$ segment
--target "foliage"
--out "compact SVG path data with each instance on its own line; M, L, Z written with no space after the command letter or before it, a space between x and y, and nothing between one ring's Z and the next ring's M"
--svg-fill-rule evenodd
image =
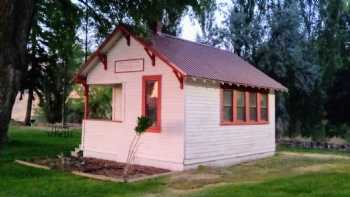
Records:
M46 115L47 121L52 123L61 121L65 117L66 103L66 99L71 89L72 77L81 60L82 54L78 44L76 35L80 22L80 17L79 10L74 4L69 1L40 0L35 2L35 9L34 18L32 22L32 28L29 37L30 37L28 46L29 58L29 68L26 74L26 77L22 84L22 89L32 89L39 95L40 101L40 105Z
M333 83L328 90L328 95L331 95L326 103L327 117L331 124L349 124L350 126L350 117L349 113L350 105L350 82L349 84L350 76L350 66L348 66L348 68L338 70L334 76L335 80L334 79Z
M67 122L74 123L81 123L82 118L83 120L84 110L83 112L84 108L83 99L81 98L79 99L69 99L67 103L67 116L66 118Z
M271 76L287 86L289 90L289 94L285 94L285 109L278 109L283 113L289 114L287 118L289 124L288 133L289 136L295 135L300 133L304 130L312 130L308 124L313 121L304 121L310 118L308 117L309 110L314 104L314 98L318 95L313 95L316 88L318 87L319 75L319 67L315 64L310 56L306 55L308 51L305 44L306 40L303 34L298 30L301 28L300 19L301 21L299 10L295 1L291 1L293 2L284 4L279 7L272 9L272 14L268 24L271 28L271 34L267 42L264 43L262 47L258 49L257 56L255 60L257 64L261 68ZM312 111L316 117L319 113Z
M149 36L148 33L150 29L154 26L156 22L162 22L162 31L173 35L177 35L181 29L179 28L182 16L187 13L190 9L199 17L204 13L205 13L209 5L215 1L209 0L185 0L175 1L163 0L143 1L123 0L125 1L113 0L93 0L89 1L83 0L78 0L78 4L81 8L81 10L85 10L86 16L84 23L89 25L88 27L96 42L99 42L109 34L115 26L122 23L130 26L138 34L140 34L145 37Z
M137 126L135 127L135 131L137 135L140 135L144 133L148 128L152 126L153 123L152 122L149 118L145 116L140 116L142 117L138 117Z
M102 86L95 86L97 87L92 87L89 94L89 104L90 116L91 118L106 119L111 119L112 117L112 88L107 86L106 87Z
M126 161L126 164L123 173L123 178L126 183L128 181L128 177L133 161L134 163L136 153L138 148L141 137L142 134L146 132L147 129L151 127L153 123L152 124L152 120L145 116L141 116L137 118L137 126L135 127L135 131L136 133L131 142L128 153Z

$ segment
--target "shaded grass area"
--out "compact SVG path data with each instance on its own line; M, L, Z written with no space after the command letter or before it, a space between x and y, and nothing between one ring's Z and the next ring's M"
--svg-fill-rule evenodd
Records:
M160 192L164 182L162 179L158 179L132 184L105 182L87 179L69 174L64 172L51 170L50 171L22 166L14 163L13 159L28 159L35 158L52 157L62 152L67 155L70 150L78 146L80 139L80 132L74 132L73 137L69 138L57 137L51 137L47 136L46 132L42 130L27 128L11 128L10 136L11 141L5 149L0 155L0 196L20 196L32 197L48 196L52 197L59 196L136 196L142 196L145 192L149 193Z
M77 130L74 131L72 137L58 137L48 136L46 130L27 127L10 127L9 138L10 140L3 152L0 152L0 161L12 161L15 159L23 159L40 158L51 157L55 156L60 153L68 154L72 150L79 145L80 141L80 132Z

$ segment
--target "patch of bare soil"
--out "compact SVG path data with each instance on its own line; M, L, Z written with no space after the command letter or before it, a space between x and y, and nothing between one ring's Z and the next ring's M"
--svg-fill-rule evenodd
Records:
M169 182L170 187L173 189L190 190L198 188L204 185L215 184L220 183L222 180L222 176L219 171L218 173L219 168L212 168L202 166L195 170L193 170L185 171L176 175L171 176Z
M303 167L299 167L292 170L294 170L298 172L317 172L329 169L335 168L338 166L334 164L317 164L319 165L314 165Z
M320 159L350 159L350 157L348 156L336 155L328 154L312 153L300 153L292 152L282 151L284 152L280 152L280 154L288 156L295 156L308 157Z
M47 166L53 169L57 169L67 171L76 171L98 175L101 175L118 179L122 178L125 165L125 163L116 162L112 161L97 159L93 158L73 157L59 157L55 158L40 160L35 160L32 162L42 165ZM129 171L129 178L136 178L153 175L169 172L169 170L152 167L149 166L133 165Z

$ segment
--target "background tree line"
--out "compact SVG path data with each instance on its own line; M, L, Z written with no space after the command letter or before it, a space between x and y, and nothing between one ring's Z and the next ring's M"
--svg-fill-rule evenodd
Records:
M0 0L0 106L0 145L5 142L13 102L18 91L29 93L28 108L29 113L34 94L38 95L42 111L48 122L63 122L70 113L79 114L79 104L71 105L67 100L70 91L74 88L72 79L75 71L89 54L91 49L99 43L120 23L126 24L142 36L147 36L151 26L158 21L163 22L162 31L177 36L181 31L180 23L183 16L189 15L201 25L202 32L197 41L230 50L250 62L287 87L290 92L277 95L277 127L281 134L292 136L299 135L318 137L336 135L345 136L350 120L348 113L350 109L350 61L349 57L350 27L350 6L348 0L237 0L227 1L227 5L220 4L213 0L189 0L171 1L163 0L141 1L127 0L123 1L113 0L24 0ZM230 7L222 22L217 20L216 15L223 12L223 7ZM27 123L31 118L28 112Z
M232 0L232 5L221 26L208 22L202 26L204 34L197 39L211 45L227 48L248 61L287 87L290 92L277 95L277 128L280 133L291 137L296 135L311 136L317 139L327 136L344 136L349 132L350 117L348 113L350 109L350 2L345 0Z

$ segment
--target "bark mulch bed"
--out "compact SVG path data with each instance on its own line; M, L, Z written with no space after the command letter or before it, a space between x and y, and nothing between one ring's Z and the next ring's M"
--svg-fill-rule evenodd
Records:
M58 156L57 158L53 158L36 160L35 159L30 162L44 166L48 166L50 169L54 169L73 172L81 172L90 174L95 175L100 175L112 178L118 179L122 179L123 175L123 171L125 166L125 163L111 161L92 158L74 157L62 157ZM131 169L129 171L129 179L135 179L143 177L152 176L160 174L169 173L169 170L163 169L147 166L136 165L132 165Z

